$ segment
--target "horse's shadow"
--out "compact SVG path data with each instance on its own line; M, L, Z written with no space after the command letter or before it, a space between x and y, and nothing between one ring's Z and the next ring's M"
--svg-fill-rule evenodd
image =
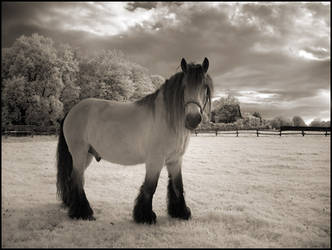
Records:
M114 220L110 219L106 214L102 212L102 209L95 208L95 213L96 221L88 221L72 219L68 216L68 208L67 208L59 202L57 203L46 203L35 206L29 206L25 207L13 206L3 209L3 219L5 223L4 225L9 224L17 230L23 231L42 230L47 230L51 232L56 229L59 230L67 228L68 226L82 223L95 224L96 228L102 227L103 228L112 228L113 230L117 228L122 228L127 226L132 227L137 227L146 226L149 224L139 224L135 223L132 217L128 216ZM182 220L171 218L167 215L161 214L157 218L157 223L154 225L158 227L171 226L183 222ZM107 216L109 219L105 220Z

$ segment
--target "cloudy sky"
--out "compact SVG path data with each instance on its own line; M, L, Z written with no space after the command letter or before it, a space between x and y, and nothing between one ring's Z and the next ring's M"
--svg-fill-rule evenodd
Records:
M209 58L210 64L209 72L215 83L215 98L231 94L238 98L243 112L260 111L265 119L281 115L290 118L298 114L308 123L315 118L330 121L330 2L291 2L287 3L263 2L107 2L56 2L32 3L26 2L2 3L2 47L10 47L17 37L23 34L28 35L35 33L50 37L56 42L64 42L81 49L88 54L98 53L103 49L120 49L132 60L149 69L151 74L159 74L167 78L179 70L181 58L201 64L205 56Z

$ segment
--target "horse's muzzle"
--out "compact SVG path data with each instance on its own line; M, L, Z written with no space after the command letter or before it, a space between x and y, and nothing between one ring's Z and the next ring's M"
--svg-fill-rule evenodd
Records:
M200 114L189 114L187 115L186 116L185 123L185 127L188 129L192 130L196 128L197 128L197 127L200 123L202 120L202 118Z

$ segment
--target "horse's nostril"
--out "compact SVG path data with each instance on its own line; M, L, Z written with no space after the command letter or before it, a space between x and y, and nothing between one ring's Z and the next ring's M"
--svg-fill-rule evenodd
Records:
M201 121L202 119L201 115L199 114L195 115L189 114L186 116L186 124L189 125L190 128L196 128Z
M202 119L201 115L198 115L197 120L198 125L202 120Z

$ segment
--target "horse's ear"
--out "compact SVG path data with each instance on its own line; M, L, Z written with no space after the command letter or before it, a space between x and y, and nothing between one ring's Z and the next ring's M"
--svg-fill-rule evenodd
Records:
M202 66L204 73L206 73L208 69L209 65L209 60L205 57L204 61L203 62Z
M181 67L183 72L186 73L187 73L187 63L185 59L183 58L182 57L181 63Z

